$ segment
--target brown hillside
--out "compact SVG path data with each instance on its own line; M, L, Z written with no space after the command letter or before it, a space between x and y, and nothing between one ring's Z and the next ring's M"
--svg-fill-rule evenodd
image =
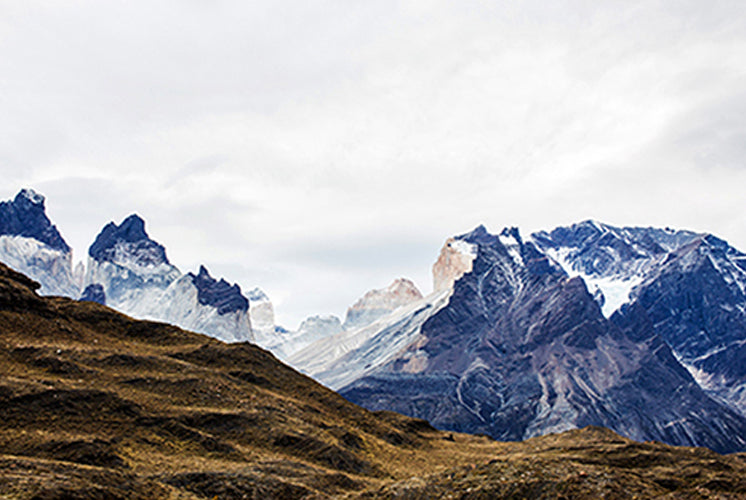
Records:
M651 443L634 443L602 429L588 429L516 443L497 443L483 437L437 432L424 422L389 413L371 413L356 406L308 378L281 364L268 353L250 344L226 344L164 324L134 320L95 303L80 303L67 299L37 297L34 282L0 264L0 498L223 498L320 498L342 496L421 498L599 498L603 493L612 498L746 498L746 461L740 456L723 457L707 450L670 447Z

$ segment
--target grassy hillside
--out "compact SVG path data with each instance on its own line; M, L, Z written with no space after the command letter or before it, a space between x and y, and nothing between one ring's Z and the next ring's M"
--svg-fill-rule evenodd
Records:
M611 498L645 498L663 494L673 498L746 498L746 461L740 456L723 457L707 450L669 447L654 443L633 443L610 432L593 428L516 443L497 443L484 437L438 432L424 422L393 414L367 412L277 361L272 355L250 344L226 344L164 324L134 320L97 304L36 296L34 282L0 264L0 498L221 498L323 498L327 497L476 498L596 498L605 493Z

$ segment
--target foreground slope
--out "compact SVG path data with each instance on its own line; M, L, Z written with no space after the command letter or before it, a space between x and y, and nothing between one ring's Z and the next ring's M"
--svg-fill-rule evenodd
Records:
M31 291L38 285L6 267L0 266L0 451L0 495L100 498L104 495L147 498L167 497L177 490L205 497L232 495L229 491L284 497L355 490L382 479L400 476L412 452L432 448L432 438L420 437L419 432L433 433L426 423L397 417L381 418L350 403L329 390L276 361L270 354L250 344L226 344L164 324L133 320L97 303L82 303L63 298L43 299Z
M704 498L746 494L746 466L739 456L724 457L705 450L632 443L608 431L592 429L520 443L500 444L483 437L437 432L424 422L390 413L369 413L276 361L271 355L250 344L226 344L164 324L136 321L95 303L80 303L64 298L41 298L33 292L38 284L0 264L0 498L222 498L324 498L338 496L390 497L405 488L410 499L468 493L476 478L491 498L508 498L539 491L549 499L565 492L578 492L589 498L610 492L634 493L643 498L672 492ZM679 463L687 474L672 471L670 463Z

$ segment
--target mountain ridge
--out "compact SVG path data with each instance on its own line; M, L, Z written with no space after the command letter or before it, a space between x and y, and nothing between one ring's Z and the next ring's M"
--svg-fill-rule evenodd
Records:
M707 432L705 423L739 430L746 413L746 362L746 256L715 235L666 228L616 227L591 220L523 237L517 228L508 227L493 235L483 226L447 240L433 269L434 293L424 298L410 281L400 278L386 288L369 291L350 307L344 326L335 318L312 317L295 333L275 326L271 301L261 290L244 295L239 285L211 276L206 267L184 274L167 260L165 247L148 236L143 218L133 213L118 225L112 222L104 227L89 249L89 268L82 283L72 269L72 255L29 236L10 234L0 236L0 255L20 269L34 271L42 283L41 292L62 294L110 305L138 317L168 321L231 342L258 341L331 386L367 398L387 399L375 391L396 391L395 378L424 377L421 403L398 401L375 408L397 409L428 418L446 428L488 432L499 438L517 439L588 424L604 424L637 439L660 439L679 444L708 444L722 451L730 450L717 429ZM45 214L43 195L25 189L3 207L22 206L33 212L39 226L30 233L61 235ZM652 373L657 373L666 388L701 409L697 417L685 417L681 401L669 401L665 409L653 399ZM433 398L448 387L453 399L440 407L423 395L431 391ZM616 413L629 413L635 404L652 415L620 419ZM255 337L251 315L253 301L262 331ZM523 379L504 379L509 371L524 370ZM610 365L617 367L609 378L602 374ZM635 401L630 390L636 387L642 396ZM534 395L526 399L516 395L522 391ZM500 356L514 356L513 361L499 360ZM517 413L508 419L511 405Z
M248 343L227 344L162 323L135 320L100 304L37 295L38 283L0 263L0 479L0 496L22 500L38 498L114 499L313 498L445 498L466 492L491 498L556 498L561 495L577 498L651 498L666 494L712 498L746 494L746 460L740 456L723 456L701 448L676 448L654 443L634 443L604 429L590 428L513 443L498 443L483 437L437 431L425 422L388 412L372 413L354 405L310 379L279 363L272 355Z
M523 439L539 434L592 424L606 426L638 440L654 439L677 444L703 444L722 451L738 451L746 447L746 419L707 396L654 331L638 332L638 338L632 338L603 315L581 277L571 277L552 259L539 251L531 240L524 241L513 228L493 236L482 227L455 238L477 248L471 269L456 281L448 304L422 323L419 339L383 366L340 389L340 394L370 409L392 409L433 422L436 427L469 432L485 432L499 439ZM447 244L443 252L449 252L453 242ZM723 433L718 426L732 430Z

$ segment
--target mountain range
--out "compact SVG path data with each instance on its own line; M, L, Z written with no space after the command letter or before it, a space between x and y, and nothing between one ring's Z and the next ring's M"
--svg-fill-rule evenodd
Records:
M449 274L442 266L464 274L456 278L445 305L430 308L427 319L401 344L354 377L334 386L345 398L372 409L389 409L426 419L441 428L488 434L498 439L517 440L592 424L605 426L634 439L704 445L720 451L744 450L746 421L736 401L709 395L677 358L682 355L657 332L657 322L635 297L645 297L646 281L631 289L632 300L608 318L603 314L604 289L589 290L582 276L573 276L544 250L551 242L537 235L524 242L517 229L506 229L496 236L480 227L448 242L436 264L435 277ZM653 257L645 253L625 254L616 239L608 248L588 238L610 241L602 229L582 239L598 253L571 250L561 242L554 246L567 255L565 263L571 270L589 270L582 264L603 262L599 255L613 255L616 266L599 264L599 269L622 282L610 281L615 293L629 278L613 274L618 267L645 268L641 259ZM331 362L318 375L322 381L345 365L354 365L387 335L387 330L372 333L360 347ZM666 257L650 252L660 258L645 275L653 276L674 265L675 252ZM593 222L570 227L570 233L583 233ZM625 263L615 262L620 255L631 260ZM702 293L695 288L688 288L690 294ZM700 269L690 262L693 274ZM454 260L453 251L464 257Z
M25 189L12 201L0 203L0 260L41 282L41 292L99 302L136 317L167 322L230 342L255 341L295 367L341 393L345 398L373 410L391 410L426 420L441 429L486 434L500 440L519 440L591 425L602 425L632 439L708 447L721 453L746 450L746 256L714 235L664 228L619 228L591 221L524 236L514 227L493 235L483 227L447 240L433 268L433 292L424 297L409 279L399 278L388 287L368 292L349 308L344 321L332 316L310 317L294 332L275 325L272 301L258 288L244 295L238 285L213 278L205 267L184 275L168 261L165 248L148 237L143 219L135 215L104 227L89 249L87 266L73 268L70 248L44 212L44 197Z
M596 426L515 443L501 443L479 436L434 430L428 423L389 412L369 412L283 364L267 352L249 342L225 343L166 324L133 319L98 303L37 295L38 283L0 263L0 497L11 499L181 499L410 498L659 498L734 498L746 494L746 463L741 455L721 456L707 449L670 447L659 443L636 443Z

